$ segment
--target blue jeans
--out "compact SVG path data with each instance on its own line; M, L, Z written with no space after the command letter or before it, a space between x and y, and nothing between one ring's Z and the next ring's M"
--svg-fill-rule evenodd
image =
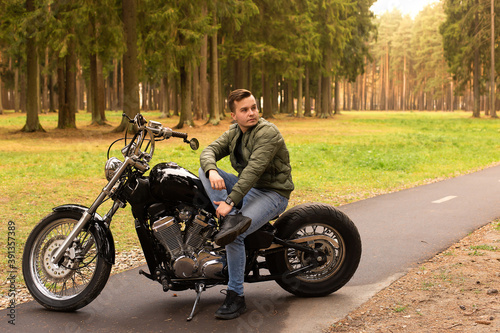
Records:
M244 291L243 285L246 257L244 241L245 237L257 230L270 220L285 211L288 204L288 199L273 191L253 188L243 198L240 211L243 215L252 219L251 224L247 231L240 235L231 243L226 246L229 278L228 289L233 291L242 296ZM220 169L216 169L225 182L226 190L213 190L209 180L203 171L200 167L199 172L199 176L207 193L213 204L213 201L224 201L238 180L237 176L226 172ZM236 214L237 210L234 207L230 214ZM213 207L217 208L215 203Z

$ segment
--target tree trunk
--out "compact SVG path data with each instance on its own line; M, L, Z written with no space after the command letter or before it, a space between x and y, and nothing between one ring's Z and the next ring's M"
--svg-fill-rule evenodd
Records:
M268 112L273 115L274 114L280 113L280 105L279 100L283 101L282 97L281 99L279 98L281 94L279 86L279 81L277 76L273 75L267 75L267 80L270 80L266 83L269 84L271 95L271 102L270 106L267 107L272 109ZM271 83L271 79L272 77L272 81Z
M118 106L117 104L117 109L122 109L123 111L123 92L124 88L123 79L123 61L122 61L118 63L118 73L117 96L117 100Z
M235 88L237 89L241 88L242 89L249 89L249 64L248 60L245 60L241 58L237 58L234 62L234 69L235 67L234 74L234 80Z
M111 102L110 109L114 111L118 110L118 61L117 59L113 59L112 88L110 93L111 95Z
M161 118L171 117L170 116L170 112L169 105L170 107L169 90L168 76L166 73L165 75L162 79L162 86L161 84L163 100L161 114Z
M179 116L180 111L179 110L180 106L179 97L179 82L178 77L176 74L173 79L173 83L172 87L173 93L172 91L173 107L173 115L175 116ZM171 80L169 81L172 81L172 77Z
M66 125L65 123L66 128L76 128L76 70L76 64L77 60L74 39L69 44L69 51L66 57L66 89L67 91L66 96L68 107L68 115Z
M346 80L347 90L347 110L352 111L352 91L351 93L352 84Z
M286 100L287 104L286 109L286 113L290 115L293 115L294 111L293 94L293 86L292 82L294 82L290 79L286 79Z
M310 66L306 66L305 71L305 99L304 116L309 117L311 116L311 106L310 87L309 67Z
M386 111L389 109L389 62L389 46L387 43L386 47L385 64L384 70L385 72L384 78L385 76L385 100L384 107Z
M48 47L45 48L44 59L44 68L45 70L43 76L42 96L41 109L42 113L46 113L46 111L48 108L48 80L49 56ZM0 106L1 108L1 104L0 102Z
M97 100L98 110L100 114L100 118L105 122L106 122L105 110L106 108L106 97L105 80L103 70L103 64L100 58L97 55Z
M376 83L375 78L376 66L376 62L374 59L372 66L371 76L372 78L371 91L370 106L370 110L375 110L376 94Z
M331 78L328 76L323 76L321 80L321 111L320 118L326 118L329 116L330 112L330 95L329 91L331 88Z
M92 116L91 119L91 125L104 125L104 119L101 118L101 114L99 111L98 84L97 54L91 54L90 57L90 69L89 92L89 97L88 102L89 110Z
M318 117L323 113L322 108L322 78L321 74L319 74L317 84L317 90L316 95L314 108L315 110L315 116Z
M339 78L336 74L335 78L334 97L334 113L335 115L339 115L341 113L340 110L340 85Z
M454 92L454 88L453 81L450 81L450 104L449 111L453 112L454 110Z
M367 95L366 90L367 76L366 69L363 74L362 82L361 97L361 105L360 109L362 110L366 110L366 99ZM367 68L367 64L366 55L364 58L364 68Z
M126 45L126 51L123 56L123 110L125 114L132 118L138 113L139 109L138 63L137 62L137 17L136 0L123 0L122 4L123 26ZM129 123L127 119L122 118L122 122L118 127L114 129L114 132L121 132L128 128L132 132L134 127Z
M496 86L495 81L495 24L494 0L491 0L491 38L490 36L491 42L491 59L490 82L491 88L490 95L490 100L491 110L490 114L492 118L498 118L496 111L496 105L495 90Z
M2 98L3 92L2 85L2 81L0 78L0 114L3 114L3 107ZM2 62L2 55L0 50L0 65Z
M193 61L192 70L192 113L195 119L199 120L200 118L201 120L200 99L200 75L199 66L197 66Z
M303 78L302 80L301 74L300 76L297 83L297 117L302 118L303 116L302 100L303 100L302 92L303 86L302 88L303 82L302 84Z
M55 93L53 76L52 72L49 76L49 112L56 112L55 101Z
M38 57L35 38L33 35L33 28L28 26L28 37L26 43L26 49L27 61L26 65L27 75L27 89L26 93L27 97L26 112L26 123L21 131L27 132L44 131L40 124L38 114L40 105L39 100L39 76ZM35 0L26 0L26 9L29 13L35 11Z
M219 114L223 117L225 117L225 111L224 111L226 106L224 92L223 80L222 75L222 70L221 66L218 66L218 77L217 75L219 98Z
M480 53L478 48L474 51L473 78L473 99L474 103L473 112L473 117L479 118L480 116L480 82L479 78L480 74Z
M85 83L84 79L82 75L82 71L81 67L80 62L81 61L77 60L77 69L76 73L77 73L76 81L77 87L76 85L77 103L77 112L80 110L85 110L84 100L85 96Z
M65 119L68 112L68 107L66 103L66 96L67 88L66 90L65 67L65 59L60 57L58 61L57 76L58 98L58 112L59 110L58 119L58 128L64 128Z
M194 125L193 121L193 117L191 108L192 86L192 64L188 62L188 63L181 65L180 69L181 99L181 109L179 122L175 128L180 129L185 125L192 126Z
M206 34L203 39L201 50L200 76L200 103L201 115L203 119L207 119L208 113L208 99L209 95L208 91L209 87L207 77L207 69L208 65L207 61L208 55L208 37ZM204 13L206 13L206 2L204 2Z
M58 75L59 93L59 112L58 127L59 129L72 128L76 128L76 117L75 119L76 111L76 55L74 45L74 41L69 41L68 53L59 63Z
M263 87L263 114L262 116L267 119L269 119L273 118L273 108L271 87L270 76L267 72L265 66L264 62L262 65Z
M402 110L405 111L406 111L406 64L407 58L405 54L404 56L403 75L403 82L402 101Z
M218 125L220 121L220 114L219 110L220 106L219 101L219 82L218 77L219 73L218 64L218 53L217 30L211 37L211 55L210 88L210 111L209 122L213 125ZM213 27L217 27L217 16L214 8L213 17Z

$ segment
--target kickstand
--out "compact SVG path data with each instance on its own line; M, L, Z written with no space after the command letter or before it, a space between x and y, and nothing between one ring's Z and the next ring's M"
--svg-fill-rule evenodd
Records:
M192 310L188 318L187 317L187 321L191 321L193 319L195 310L197 306L201 296L201 293L206 290L205 285L204 283L197 283L196 282L195 287L197 294Z

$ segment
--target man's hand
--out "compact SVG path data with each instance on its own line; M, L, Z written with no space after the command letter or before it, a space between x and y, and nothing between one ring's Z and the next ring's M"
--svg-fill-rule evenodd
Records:
M233 207L230 205L229 205L223 201L214 201L214 204L218 206L218 207L216 210L216 215L219 219L222 215L223 217L230 213Z
M213 169L209 171L209 178L211 185L212 189L217 190L221 190L226 189L225 183L223 178L221 177L217 171Z

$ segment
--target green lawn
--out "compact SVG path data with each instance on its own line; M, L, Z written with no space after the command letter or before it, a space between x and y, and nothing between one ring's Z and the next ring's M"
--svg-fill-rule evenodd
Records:
M279 127L285 138L291 157L295 186L289 206L309 201L319 201L338 205L471 172L500 162L500 121L487 118L474 119L466 112L346 112L334 118L323 120L312 118L299 119L280 115L272 121ZM90 127L90 114L80 112L77 116L77 129L57 130L57 114L41 115L40 120L47 133L19 133L25 122L25 114L6 113L0 116L0 228L2 235L7 234L9 221L15 221L16 257L20 267L23 244L33 226L56 205L71 203L90 205L105 184L103 169L108 145L121 135L109 133L120 121L120 112L107 112L108 120L113 127ZM153 164L164 161L174 161L197 174L199 155L202 149L221 134L229 125L229 119L225 119L219 126L204 125L201 120L196 127L181 129L200 140L200 150L195 152L176 138L157 143ZM112 225L117 249L122 251L137 244L131 213L128 207L118 213ZM7 264L6 235L0 237L0 270L5 271ZM178 118L160 119L158 112L147 112L144 117L159 121L168 126L176 126ZM220 166L229 170L229 162L223 161Z

